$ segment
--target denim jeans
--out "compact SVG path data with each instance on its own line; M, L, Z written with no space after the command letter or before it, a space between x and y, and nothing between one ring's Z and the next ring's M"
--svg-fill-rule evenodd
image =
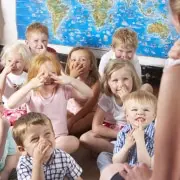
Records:
M101 171L106 167L111 164L112 164L112 161L113 153L107 152L101 152L98 157L97 160L97 165L100 171Z

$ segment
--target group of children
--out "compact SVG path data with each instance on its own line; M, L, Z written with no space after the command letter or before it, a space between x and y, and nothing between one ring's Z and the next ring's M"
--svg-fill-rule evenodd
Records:
M97 161L97 165L101 172L112 163L118 166L115 168L108 175L108 171L103 179L113 179L112 174L114 173L116 177L120 179L120 173L116 174L126 161L131 167L141 162L147 163L148 167L153 168L154 156L154 138L157 100L153 94L153 90L150 84L142 84L141 75L141 68L137 57L135 53L138 43L137 36L135 32L127 28L121 28L116 31L112 39L112 49L102 57L98 70L95 56L88 48L82 47L76 47L71 50L68 56L65 69L63 69L57 57L56 51L48 46L48 31L47 27L39 23L33 23L27 28L25 44L17 43L4 47L1 56L1 65L4 67L0 75L0 95L1 99L0 106L0 112L1 116L0 121L0 151L1 161L0 166L1 170L0 175L1 179L5 180L15 173L17 169L17 179L47 180L67 178L81 180L82 169L69 154L75 152L79 147L80 143L87 148L99 154ZM15 152L17 148L20 153ZM9 122L12 127L9 128Z

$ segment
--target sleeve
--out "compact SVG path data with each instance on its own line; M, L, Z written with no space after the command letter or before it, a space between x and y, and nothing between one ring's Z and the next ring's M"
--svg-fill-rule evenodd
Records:
M12 129L9 129L8 134L8 154L6 155L15 155L16 153L16 145L14 140L12 136Z
M107 112L111 110L112 108L113 107L111 98L107 96L104 94L100 97L98 104L98 105L103 111Z
M110 57L109 53L110 55L110 51L106 53L101 57L101 58L99 66L99 72L100 76L103 76L104 72L104 69L107 63L109 62Z
M66 153L68 161L67 166L68 164L67 174L66 174L68 178L72 179L76 179L81 176L82 173L82 169L70 155Z
M123 146L124 146L125 142L125 132L124 134L123 129L118 133L117 138L117 139L114 146L113 154L114 154L118 153Z
M155 127L154 123L150 125L148 129L148 134L146 140L146 147L148 152L151 157L154 155L154 139L155 131Z
M20 165L19 163L16 169L17 171L17 179L20 180L31 180L32 175L32 171L27 165L26 167L26 162L23 163L23 161L22 163L20 159Z

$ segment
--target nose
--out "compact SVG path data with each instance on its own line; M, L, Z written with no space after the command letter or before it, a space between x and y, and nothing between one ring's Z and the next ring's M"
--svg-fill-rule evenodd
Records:
M144 115L144 111L142 110L138 110L137 113L139 115Z
M127 57L127 53L125 52L123 52L121 57L124 59L128 58Z

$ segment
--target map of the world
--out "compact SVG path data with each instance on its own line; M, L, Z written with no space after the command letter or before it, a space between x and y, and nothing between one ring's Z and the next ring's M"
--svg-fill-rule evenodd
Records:
M25 39L25 33L27 26L33 22L40 22L47 26L49 30L49 43L58 45L69 46L85 46L95 48L105 49L110 48L111 44L112 36L116 29L120 27L128 27L137 32L139 41L137 52L138 55L165 58L167 57L167 53L175 40L178 39L178 35L173 27L171 23L171 18L168 11L168 0L16 0L17 28L19 39Z

